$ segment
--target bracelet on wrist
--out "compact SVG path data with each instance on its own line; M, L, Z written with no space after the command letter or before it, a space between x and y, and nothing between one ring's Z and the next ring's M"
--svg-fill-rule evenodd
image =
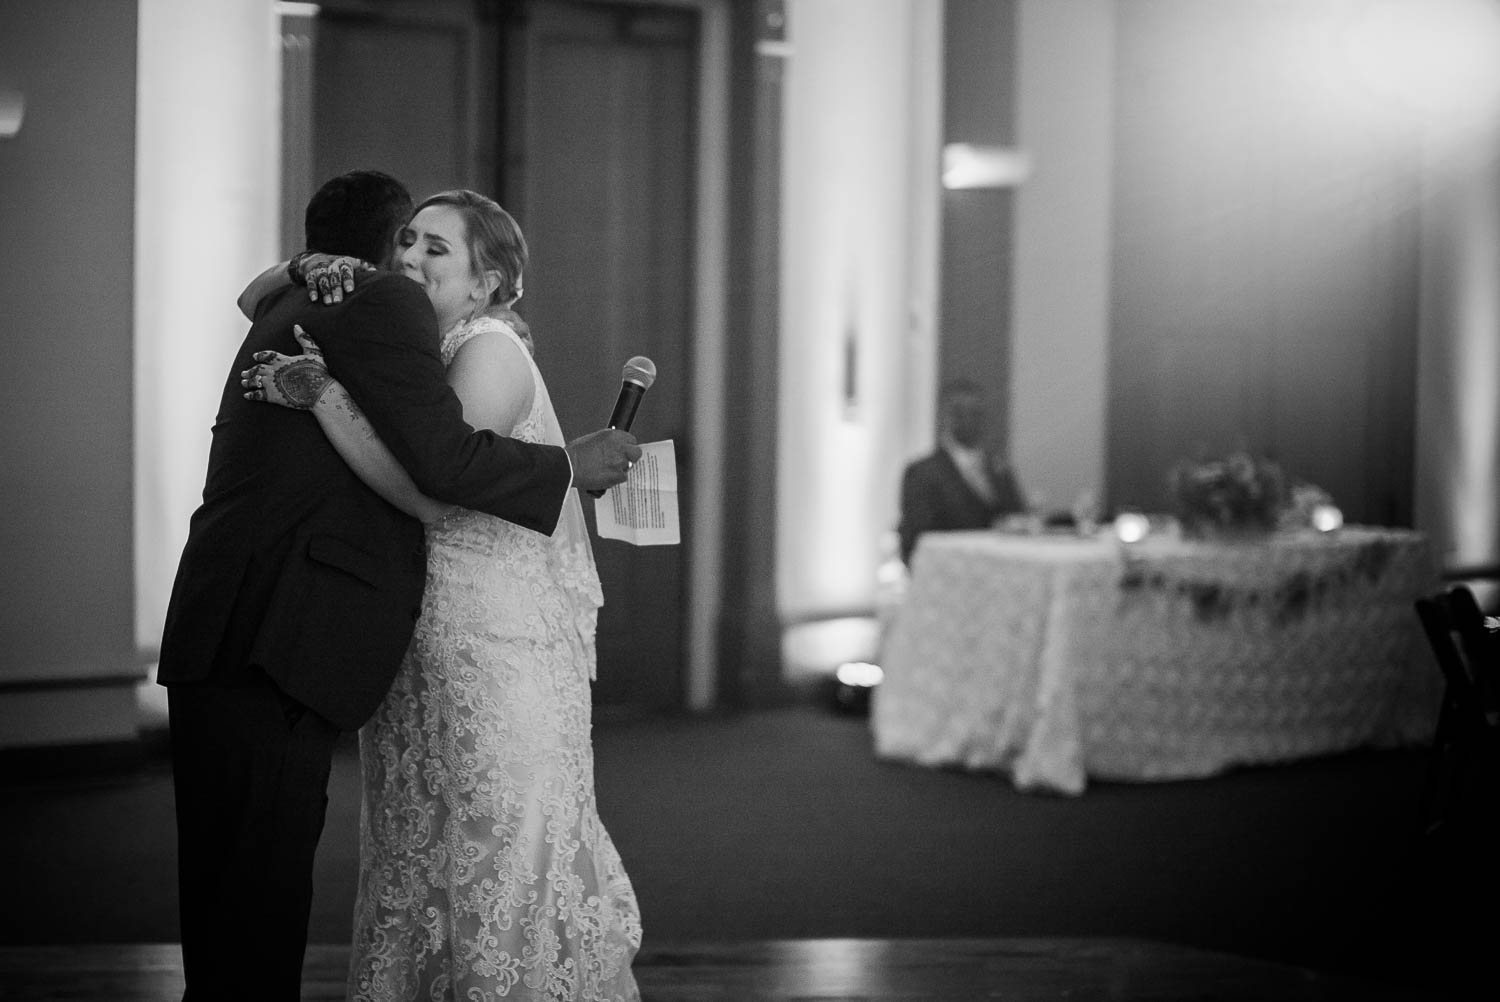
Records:
M287 266L287 274L289 279L294 286L304 286L306 280L303 271L303 264L316 252L305 250L292 257Z

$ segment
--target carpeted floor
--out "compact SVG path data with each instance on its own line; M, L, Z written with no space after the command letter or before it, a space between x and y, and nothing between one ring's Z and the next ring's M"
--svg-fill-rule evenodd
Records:
M600 808L639 893L649 943L819 937L1126 936L1204 947L1386 981L1443 961L1411 854L1427 766L1423 751L1370 751L1270 768L1244 769L1211 780L1156 784L1095 784L1078 799L1017 793L1003 777L913 768L874 761L866 721L805 706L729 717L600 722L595 730ZM0 849L9 865L0 943L177 941L170 771L164 759L153 753L136 767L105 776L40 779L12 773L0 787ZM311 941L337 944L346 938L356 870L357 759L351 742L340 750L319 862Z

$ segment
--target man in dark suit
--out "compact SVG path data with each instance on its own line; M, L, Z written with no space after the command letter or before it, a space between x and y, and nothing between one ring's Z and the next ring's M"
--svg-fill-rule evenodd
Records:
M946 383L940 393L939 446L933 453L909 464L903 474L899 533L901 557L907 564L922 532L987 528L1003 515L1026 510L1011 467L991 455L983 445L986 414L982 389L971 380L959 379Z
M397 671L420 609L426 569L422 525L383 501L354 475L307 413L247 401L239 378L258 350L299 353L291 328L296 323L318 339L328 365L418 487L430 497L486 512L544 533L554 530L567 491L620 484L640 450L629 434L605 429L561 448L523 443L468 427L459 401L446 382L434 312L419 284L383 269L365 274L337 306L315 305L301 286L266 298L229 371L215 424L202 506L194 513L168 609L157 674L168 693L179 844L179 892L187 1002L297 1000L310 911L314 853L322 829L335 737L359 726L374 712ZM413 204L399 181L363 170L332 179L314 196L305 213L308 249L389 263Z

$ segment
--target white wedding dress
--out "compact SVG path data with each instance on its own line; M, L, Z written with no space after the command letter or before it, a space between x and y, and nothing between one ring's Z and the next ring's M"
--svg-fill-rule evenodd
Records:
M594 632L602 596L579 500L570 490L557 530L549 537L474 511L460 510L427 529L427 580L421 616L398 677L377 713L360 733L363 786L360 869L348 998L358 1000L638 1000L630 965L642 937L635 893L596 810L593 774L590 687L595 661ZM565 443L540 374L531 362L535 403L511 437L560 445ZM484 330L498 330L522 344L514 330L483 317L446 335L441 349L447 365L465 341Z

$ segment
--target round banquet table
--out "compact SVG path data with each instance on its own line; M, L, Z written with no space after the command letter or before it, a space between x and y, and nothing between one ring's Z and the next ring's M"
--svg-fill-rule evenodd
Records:
M1412 608L1415 599L1442 587L1424 536L1405 530L1353 526L1331 533L1278 533L1249 542L1205 542L1155 536L1128 546L1110 537L1026 536L987 531L928 533L918 542L904 599L891 617L880 655L885 678L873 697L871 724L878 757L927 765L1004 770L1020 789L1081 794L1088 778L1145 781L1205 777L1236 765L1279 762L1359 748L1430 742L1441 698L1441 679Z

